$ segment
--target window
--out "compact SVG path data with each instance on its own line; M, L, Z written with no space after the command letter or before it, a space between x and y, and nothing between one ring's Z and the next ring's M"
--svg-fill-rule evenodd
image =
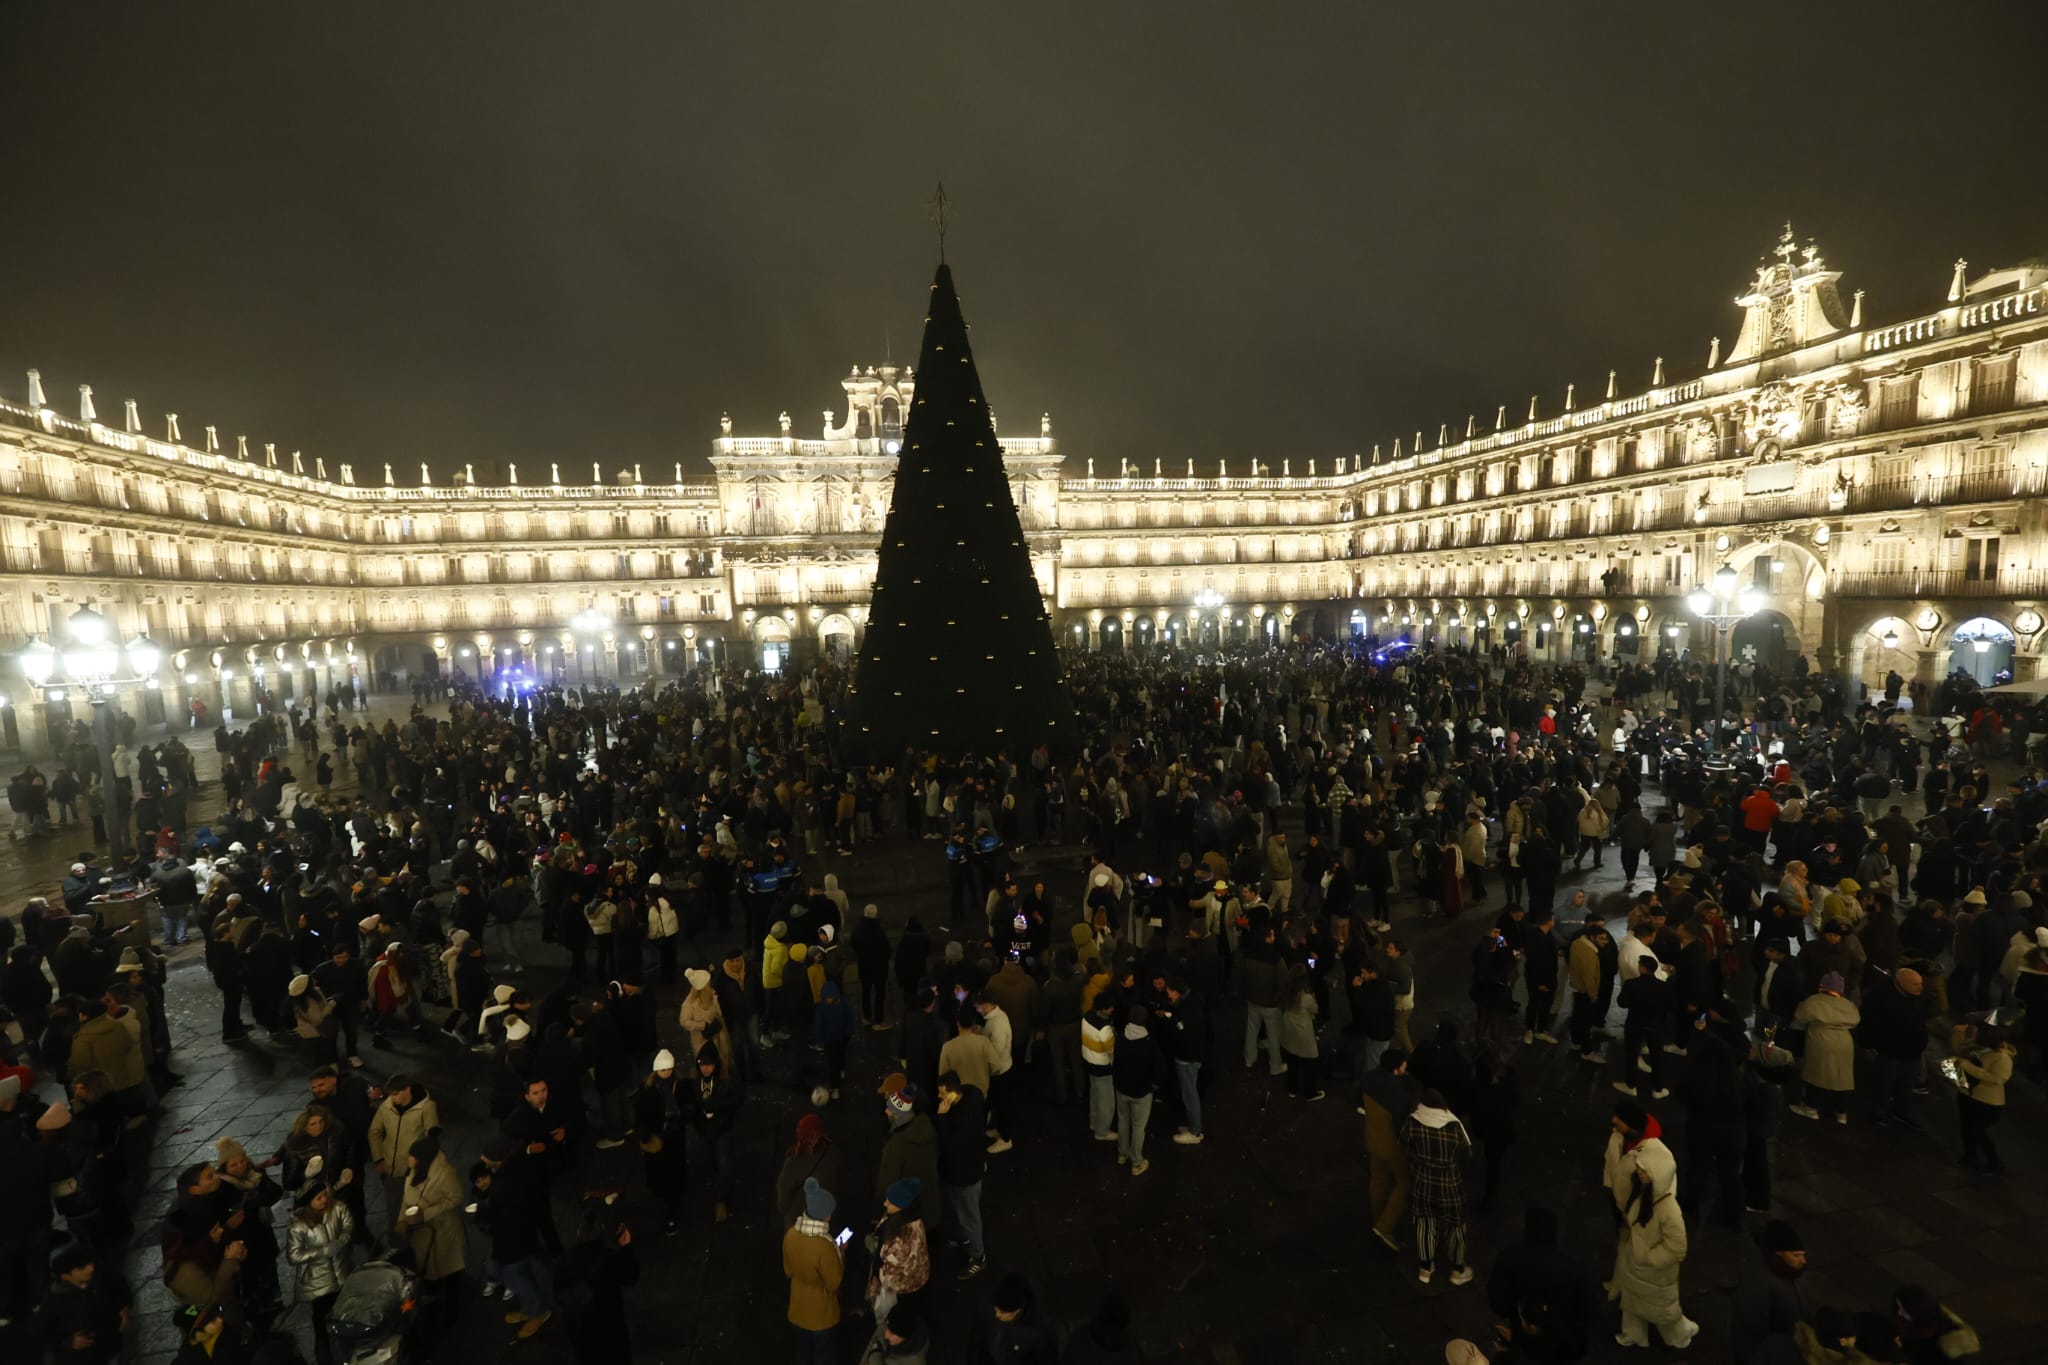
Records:
M630 535L630 517L628 513L615 511L612 515L612 536L622 538Z
M1895 429L1912 425L1916 421L1919 380L1919 376L1915 374L1898 379L1885 381L1882 386L1881 425L1886 429Z
M625 553L617 553L614 558L614 568L615 576L623 578L631 576L631 556Z
M2012 354L1981 359L1977 362L1973 376L1969 407L1971 413L1992 413L2006 410L2013 406L2015 383L2015 358Z
M1906 543L1904 537L1879 538L1873 549L1873 572L1882 575L1897 575L1906 572Z
M1965 542L1964 576L1966 581L1977 582L1996 582L1998 575L1999 537L1972 537Z
M699 613L707 616L716 614L718 607L718 599L716 593L703 593L698 596L698 609Z
M668 538L671 534L670 514L666 512L660 512L654 516L654 533L657 537Z

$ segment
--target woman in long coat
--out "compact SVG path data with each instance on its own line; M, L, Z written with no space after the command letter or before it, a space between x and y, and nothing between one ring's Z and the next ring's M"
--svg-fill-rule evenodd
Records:
M652 1070L636 1096L634 1127L642 1154L643 1176L649 1189L661 1202L665 1212L665 1232L672 1235L678 1232L688 1173L689 1096L676 1074L676 1060L671 1050L663 1049L654 1056Z
M1409 1209L1415 1225L1419 1281L1427 1284L1440 1264L1448 1264L1450 1283L1460 1286L1473 1278L1468 1264L1463 1166L1471 1152L1472 1142L1464 1126L1446 1106L1442 1094L1432 1089L1424 1092L1414 1111L1403 1121L1399 1134L1409 1173Z
M1818 991L1799 1004L1793 1020L1806 1031L1800 1074L1807 1091L1804 1103L1790 1106L1793 1112L1815 1120L1832 1111L1838 1123L1847 1123L1846 1103L1855 1086L1855 1041L1852 1032L1860 1022L1860 1009L1844 995L1845 980L1839 972L1829 972L1821 977Z
M419 1274L427 1285L429 1301L436 1305L436 1320L444 1325L452 1323L458 1308L457 1281L467 1263L467 1233L462 1215L464 1196L462 1180L440 1149L438 1133L417 1140L407 1153L408 1168L396 1230L408 1240Z
M1666 1348L1682 1349L1689 1345L1699 1328L1683 1314L1679 1293L1680 1269L1689 1249L1685 1225L1675 1197L1676 1163L1661 1144L1641 1144L1635 1149L1631 1194L1622 1209L1625 1232L1617 1259L1615 1283L1621 1306L1621 1330L1614 1339L1622 1346L1649 1346L1647 1327L1656 1326Z

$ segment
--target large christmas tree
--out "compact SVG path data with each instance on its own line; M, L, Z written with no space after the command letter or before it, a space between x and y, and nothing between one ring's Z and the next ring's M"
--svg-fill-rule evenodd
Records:
M879 555L875 587L851 696L848 738L858 752L884 758L910 747L952 756L1006 752L1018 757L1044 742L1060 753L1074 742L1076 720L978 376L950 270L941 263L932 285L912 401Z

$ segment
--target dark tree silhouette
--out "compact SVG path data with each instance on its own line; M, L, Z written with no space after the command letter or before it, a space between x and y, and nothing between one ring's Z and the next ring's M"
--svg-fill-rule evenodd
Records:
M932 285L912 401L880 551L869 619L849 702L848 740L855 752L888 757L910 746L951 755L1005 751L1020 756L1042 743L1061 753L1074 743L1076 720L976 369L949 267L941 263Z

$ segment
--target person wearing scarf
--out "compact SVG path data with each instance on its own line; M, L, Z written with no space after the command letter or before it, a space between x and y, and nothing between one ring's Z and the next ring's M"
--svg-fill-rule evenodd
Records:
M1630 1153L1629 1194L1622 1206L1623 1232L1614 1282L1621 1306L1621 1328L1614 1340L1623 1347L1648 1347L1647 1328L1655 1325L1666 1348L1682 1350L1691 1343L1699 1327L1683 1314L1679 1296L1680 1269L1689 1249L1686 1228L1676 1198L1676 1167L1667 1148L1639 1142Z
M1465 1203L1462 1169L1473 1145L1463 1123L1447 1108L1443 1096L1435 1090L1425 1090L1399 1130L1409 1173L1409 1204L1415 1227L1419 1282L1428 1284L1439 1265L1448 1265L1450 1283L1461 1286L1474 1278L1467 1257Z

